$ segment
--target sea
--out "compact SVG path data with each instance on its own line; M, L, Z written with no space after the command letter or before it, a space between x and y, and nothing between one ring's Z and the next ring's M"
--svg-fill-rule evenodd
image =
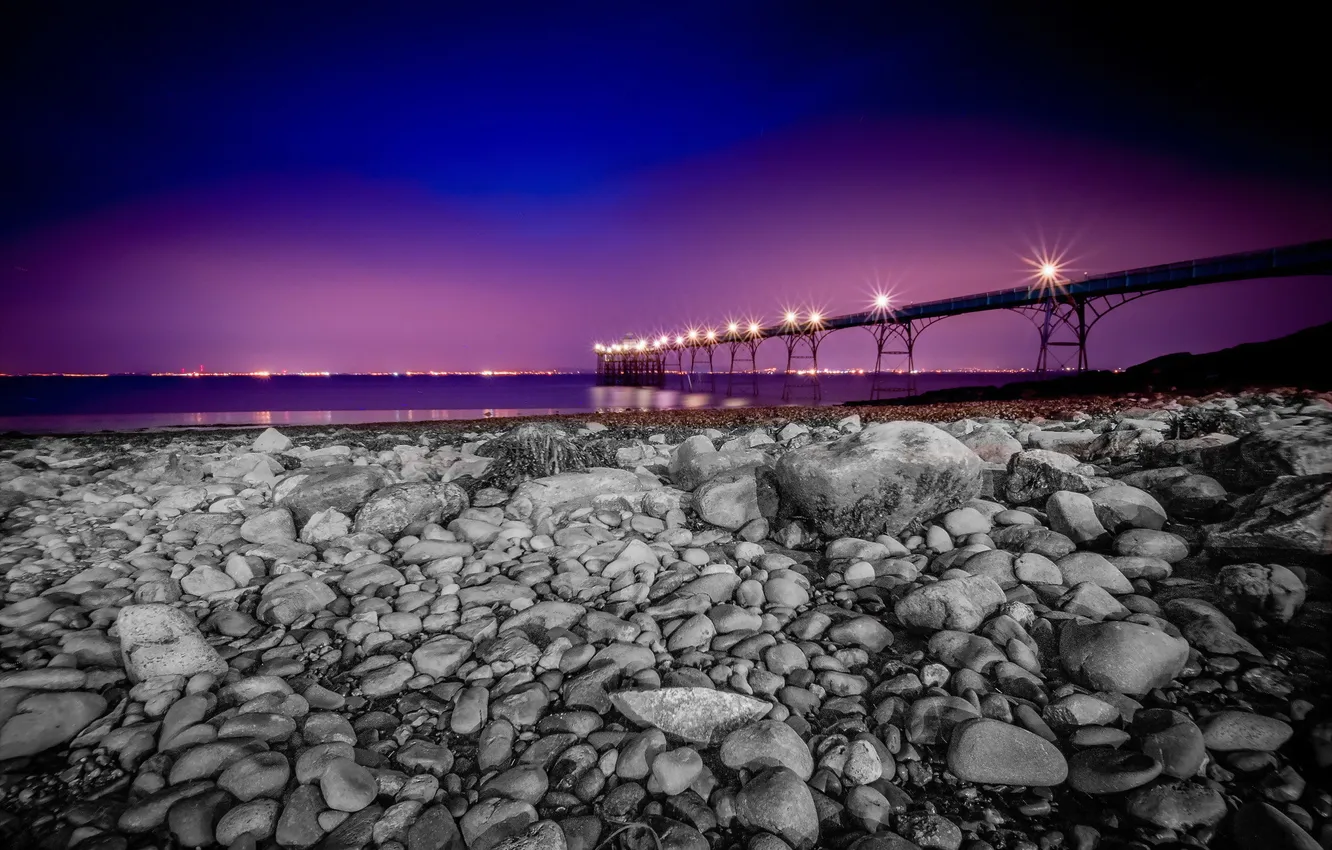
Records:
M0 376L0 432L51 434L222 427L416 422L559 414L820 404L833 405L871 398L872 375L836 373L819 376L821 399L815 400L808 376L801 379L784 400L785 374L737 375L728 388L728 375L668 375L665 387L598 386L592 373L499 375L390 375L154 376L132 375L90 376ZM1031 373L997 372L929 372L916 374L917 392L1032 379Z

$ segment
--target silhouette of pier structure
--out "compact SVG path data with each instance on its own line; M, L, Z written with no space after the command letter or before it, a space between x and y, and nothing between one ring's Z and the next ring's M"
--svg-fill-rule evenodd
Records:
M596 345L598 384L664 387L668 377L678 377L682 390L717 392L725 374L726 395L757 394L758 351L768 339L780 339L786 354L783 402L804 398L821 401L818 359L819 345L833 332L859 327L870 331L876 350L870 399L916 394L914 348L922 332L947 317L1003 309L1027 316L1038 333L1037 373L1088 369L1087 341L1090 331L1109 311L1153 293L1224 282L1310 275L1332 275L1332 238L1299 244L1113 272L1072 280L1060 279L1057 268L1047 264L1033 285L892 307L886 296L878 296L870 310L836 316L787 312L777 324L731 323L722 329L694 330L673 336L644 337L628 334L618 343Z

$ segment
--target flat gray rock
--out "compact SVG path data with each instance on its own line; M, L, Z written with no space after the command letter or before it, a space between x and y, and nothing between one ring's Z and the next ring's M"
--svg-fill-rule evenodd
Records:
M620 712L639 726L658 728L668 735L698 746L714 746L721 743L728 734L765 716L771 709L771 704L744 695L705 688L680 687L645 691L629 691L612 694L611 701Z

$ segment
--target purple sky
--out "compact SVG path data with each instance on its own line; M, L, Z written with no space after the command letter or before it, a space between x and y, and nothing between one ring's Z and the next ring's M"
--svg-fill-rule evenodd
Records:
M772 321L785 304L837 313L863 310L877 275L904 303L1025 284L1024 255L1062 249L1072 276L1332 237L1332 138L1327 124L1311 120L1311 81L1322 78L1322 32L1271 14L1174 18L1142 3L1151 27L1126 3L904 4L794 0L678 0L669 4L579 3L433 4L324 0L315 16L304 5L233 0L221 16L206 4L161 4L147 11L93 3L72 16L58 4L35 4L0 35L12 72L0 77L8 124L0 137L0 371L369 371L591 368L593 342L746 316ZM1090 336L1092 367L1119 367L1168 352L1212 350L1332 320L1332 285L1320 278L1228 284L1151 296L1111 314ZM920 368L1032 367L1037 334L1018 314L990 313L949 319L926 331L917 349ZM822 366L871 367L870 335L855 329L829 338ZM760 352L760 366L779 366L778 343ZM1243 42L1242 56L1215 46Z
M875 124L856 122L779 135L616 182L589 199L452 201L407 183L318 175L296 179L260 176L119 205L22 235L0 254L10 308L0 352L4 371L174 371L203 364L209 371L288 370L370 371L588 368L591 342L749 316L772 320L784 304L820 306L827 314L862 310L876 275L907 302L1018 285L1028 280L1022 258L1041 246L1066 251L1069 273L1093 273L1321 238L1332 232L1332 204L1324 194L1281 182L1208 173L1184 162L1127 153L1077 139L1024 133L987 123ZM1276 336L1332 318L1332 298L1326 277L1227 284L1156 295L1120 309L1098 326L1089 344L1093 367L1117 367L1176 350L1200 351ZM1036 333L1015 313L991 313L952 318L927 331L918 350L920 368L1025 368L1034 360ZM851 330L831 336L822 363L831 369L871 365L873 348L867 333ZM760 365L776 365L781 346L771 342Z

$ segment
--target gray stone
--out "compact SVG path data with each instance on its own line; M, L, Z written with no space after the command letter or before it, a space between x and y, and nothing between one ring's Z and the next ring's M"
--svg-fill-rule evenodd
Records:
M405 534L419 534L427 523L444 524L455 518L468 507L468 499L465 491L455 483L409 482L383 488L370 496L356 514L352 531L379 534L391 540L395 540Z
M295 524L290 511L283 507L276 507L260 513L246 520L240 525L240 534L248 542L261 544L265 543L295 540L297 536Z
M1110 533L1115 534L1131 528L1162 529L1167 519L1166 512L1157 500L1144 490L1120 484L1098 489L1089 497L1096 515L1100 522Z
M924 585L913 590L895 604L894 613L900 622L911 628L929 631L944 629L969 632L974 630L1006 601L1005 593L994 580L987 576L971 576L964 578L949 579Z
M1250 711L1224 710L1203 718L1199 723L1207 749L1220 752L1241 751L1254 751L1267 752L1277 750L1290 739L1293 733L1292 727L1286 722Z
M727 735L721 746L720 757L725 765L735 770L746 769L752 772L771 767L783 767L789 769L802 780L808 780L814 771L814 761L808 747L797 732L785 722L773 720L760 720L736 730Z
M772 833L781 837L795 850L812 850L819 838L819 818L810 789L797 775L787 768L778 767L765 770L750 780L736 796L736 815L743 826Z
M879 533L898 534L913 520L931 517L961 505L979 493L981 461L974 453L938 427L916 422L891 422L871 424L858 433L831 442L788 451L777 464L777 480L786 513L810 518L827 535L871 538Z
M274 504L291 510L296 526L303 527L318 512L331 507L348 516L354 515L370 496L389 482L382 471L369 467L340 464L317 469L303 469L290 474L275 485L273 492Z
M1008 462L1008 475L1005 482L1005 495L1009 501L1018 504L1041 503L1056 491L1068 491L1080 493L1088 493L1097 488L1090 477L1079 472L1082 466L1077 459L1066 454L1040 449L1031 449L1012 455Z
M252 443L250 449L255 452L274 454L284 452L291 448L292 440L270 426L259 434Z
M1053 492L1046 500L1045 509L1052 530L1066 536L1079 546L1092 544L1108 537L1108 533L1098 516L1095 505L1089 495L1065 490Z
M772 708L770 703L739 694L706 688L671 687L650 691L626 691L610 695L615 708L640 727L655 727L669 735L693 745L706 747L718 745L730 733L766 715Z
M1216 558L1228 561L1278 561L1288 564L1314 564L1332 550L1332 472L1316 475L1286 477L1234 503L1234 517L1229 521L1208 527L1204 548Z
M1131 793L1127 800L1127 811L1135 818L1165 829L1181 830L1200 825L1210 826L1222 821L1227 811L1225 801L1220 792L1210 787L1190 782L1149 785Z
M694 493L693 502L696 513L704 522L732 531L737 531L750 521L764 517L763 507L760 503L760 488L754 468L743 468L722 473L710 478L698 486ZM767 516L775 516L776 506L775 492L767 498ZM771 486L764 488L771 492Z
M1306 596L1305 584L1295 573L1283 566L1275 564L1240 564L1223 567L1217 574L1216 582L1221 594L1222 604L1226 610L1254 627L1272 624L1285 625L1293 619L1304 603Z
M1141 624L1129 622L1110 622L1083 624L1072 622L1065 625L1060 634L1059 648L1063 666L1076 681L1090 688L1134 695L1145 694L1153 688L1166 685L1183 671L1188 659L1189 645L1185 640Z
M294 580L272 582L264 588L256 613L257 618L269 624L289 626L304 616L314 614L327 608L337 597L332 588L317 579L296 574L287 574L296 576Z
M1074 552L1059 559L1056 564L1061 573L1065 585L1072 587L1084 582L1091 582L1114 594L1128 594L1133 592L1133 586L1125 575L1113 564L1104 557L1094 552Z
M196 624L185 612L166 604L126 605L117 616L116 627L127 672L132 681L141 681L158 676L191 676L200 673L224 674L228 666L201 635Z
M718 475L743 467L768 463L768 454L761 450L749 449L721 452L716 451L711 440L702 434L685 439L674 451L669 466L669 474L673 483L683 491L692 491L704 482Z
M507 513L519 519L527 519L537 512L545 509L566 508L589 505L598 497L639 494L646 489L642 480L631 471L602 467L596 467L583 472L564 473L524 482L517 487L506 509Z
M977 718L962 722L954 728L947 754L948 769L960 779L972 783L1031 786L1055 786L1064 782L1068 773L1067 763L1058 748L1040 736L1019 727L993 719Z
M12 710L0 713L0 763L10 759L33 755L71 740L106 711L107 703L103 697L89 692L39 692L24 696L22 691L5 689L17 697ZM0 691L0 707L4 707L4 691Z

